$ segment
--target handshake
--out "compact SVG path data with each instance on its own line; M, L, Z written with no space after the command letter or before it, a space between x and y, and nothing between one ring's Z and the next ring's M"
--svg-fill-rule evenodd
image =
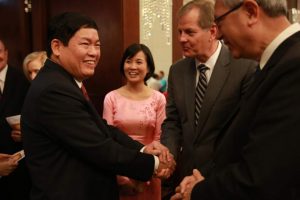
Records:
M171 176L175 169L176 163L173 156L169 151L167 147L156 141L153 142L145 146L144 153L146 153L154 155L158 157L159 159L159 164L157 168L154 173L154 176L158 178L165 179L169 178Z

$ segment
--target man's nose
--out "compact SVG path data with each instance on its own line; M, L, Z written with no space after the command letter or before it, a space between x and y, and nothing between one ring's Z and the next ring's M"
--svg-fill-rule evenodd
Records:
M184 33L180 33L178 36L179 43L180 42L186 42L187 41L186 36Z

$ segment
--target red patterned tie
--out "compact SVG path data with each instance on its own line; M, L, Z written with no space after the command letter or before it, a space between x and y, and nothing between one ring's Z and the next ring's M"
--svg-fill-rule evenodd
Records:
M84 85L82 84L81 90L86 100L89 101L90 99L88 95L87 91Z

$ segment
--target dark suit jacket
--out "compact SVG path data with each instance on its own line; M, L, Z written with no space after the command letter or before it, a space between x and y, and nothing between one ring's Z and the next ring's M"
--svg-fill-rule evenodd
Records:
M300 182L300 151L299 147L300 135L300 60L299 52L300 50L300 31L286 40L278 47L265 66L255 77L254 83L249 89L239 108L228 122L218 140L218 148L211 164L211 173L204 181L196 185L192 194L192 199L215 200L255 199L260 200L299 200Z
M33 184L33 189L31 195L31 200L64 200L68 199L77 200L119 199L118 188L116 181L116 174L119 174L143 181L150 179L153 173L154 167L154 159L152 155L144 154L139 152L143 145L133 140L125 134L113 127L108 125L101 119L92 104L85 99L73 77L69 74L60 66L47 59L44 66L32 83L24 104L21 121L21 125L24 136L24 145L27 161Z
M199 123L196 129L194 121L195 109L195 87L196 73L195 60L192 58L186 58L178 62L171 66L169 74L168 95L166 111L167 116L162 127L163 132L161 138L162 143L166 145L177 159L179 150L182 146L182 151L178 162L180 178L191 174L193 168L199 168L212 156L215 139L219 133L222 126L232 111L238 103L248 87L256 64L252 61L241 59L239 60L233 59L227 48L222 46L221 51L213 70L204 99L200 114Z
M11 132L12 130L5 118L14 115L20 115L22 106L30 83L26 80L24 75L16 69L10 66L8 66L4 88L1 100L0 101L0 153L12 154L22 149L22 144L14 142L11 136ZM28 173L24 161L21 161L17 169L12 173L8 176L0 178L0 194L1 198L12 200L25 199L29 199L29 191L30 183Z

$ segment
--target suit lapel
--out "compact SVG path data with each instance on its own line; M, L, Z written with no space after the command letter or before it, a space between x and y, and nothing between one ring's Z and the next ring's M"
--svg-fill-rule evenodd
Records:
M196 75L196 71L195 60L193 59L189 59L186 73L183 74L184 78L184 87L182 87L186 90L182 93L185 95L185 99L187 114L188 119L191 119L191 124L193 127L193 131L194 129L194 124L195 106L195 89Z
M230 71L228 65L227 65L230 61L230 57L229 52L223 45L220 54L216 63L214 67L213 73L212 73L205 96L200 114L198 127L197 128L195 132L195 137L194 141L197 141L198 138L202 136L202 130L205 125L209 115L216 101L219 94L224 86L227 79Z

